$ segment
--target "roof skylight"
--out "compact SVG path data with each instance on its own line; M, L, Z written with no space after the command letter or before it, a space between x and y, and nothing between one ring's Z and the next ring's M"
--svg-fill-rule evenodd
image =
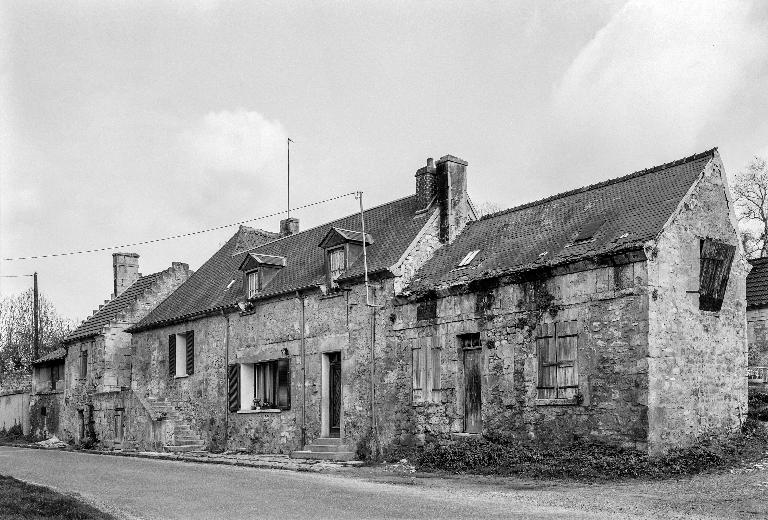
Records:
M469 265L475 257L479 252L479 250L475 250L470 252L462 259L458 265L458 267L463 267Z

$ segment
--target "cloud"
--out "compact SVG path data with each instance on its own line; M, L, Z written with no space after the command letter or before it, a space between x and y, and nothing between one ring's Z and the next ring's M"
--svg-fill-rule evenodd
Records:
M553 90L553 111L559 122L559 140L575 144L582 149L630 149L672 156L697 144L696 137L719 111L735 98L755 67L768 59L768 34L754 18L749 2L718 1L714 2L628 2L581 50Z
M205 116L183 137L196 165L200 168L214 171L259 172L281 158L286 146L286 133L280 121L270 121L258 112L239 109L235 111L211 112Z

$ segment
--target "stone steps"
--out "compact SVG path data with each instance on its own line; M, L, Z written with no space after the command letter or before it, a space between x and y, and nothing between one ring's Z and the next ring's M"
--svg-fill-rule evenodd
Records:
M164 445L165 452L200 452L205 451L205 443L191 426L187 424L179 412L175 409L173 405L163 398L151 397L145 398L155 414L162 414L171 426L172 439L169 444Z
M319 438L304 447L304 450L298 450L291 453L290 458L340 461L351 461L355 459L355 453L345 444L338 438Z

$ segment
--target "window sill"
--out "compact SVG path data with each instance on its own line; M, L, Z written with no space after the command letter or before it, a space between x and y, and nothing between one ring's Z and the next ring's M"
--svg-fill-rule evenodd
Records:
M187 378L190 376L186 374L183 375L176 375L175 374L174 379L182 379Z
M549 399L537 398L535 402L536 406L575 406L579 405L576 398L551 398Z
M278 409L259 409L257 410L240 410L235 413L240 414L251 414L272 413L280 413L284 410Z
M344 296L344 291L342 290L335 289L331 291L333 292L329 292L326 294L321 296L319 300L325 300L338 298Z

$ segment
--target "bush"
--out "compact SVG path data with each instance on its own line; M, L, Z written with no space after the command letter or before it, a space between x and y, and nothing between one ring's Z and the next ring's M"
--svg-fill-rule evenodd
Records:
M444 470L459 473L518 475L539 478L610 479L639 478L660 478L693 474L712 469L726 467L748 460L759 460L768 446L768 436L765 429L748 420L741 432L723 440L703 438L695 446L670 450L666 455L653 458L637 450L612 446L593 441L577 440L567 444L547 448L526 442L477 440L465 440L449 445L431 445L411 450L411 459L420 471ZM403 451L392 451L392 458L402 455Z
M17 440L23 437L23 432L21 424L16 423L10 428L6 430L4 426L0 431L0 440L8 441L12 441Z

